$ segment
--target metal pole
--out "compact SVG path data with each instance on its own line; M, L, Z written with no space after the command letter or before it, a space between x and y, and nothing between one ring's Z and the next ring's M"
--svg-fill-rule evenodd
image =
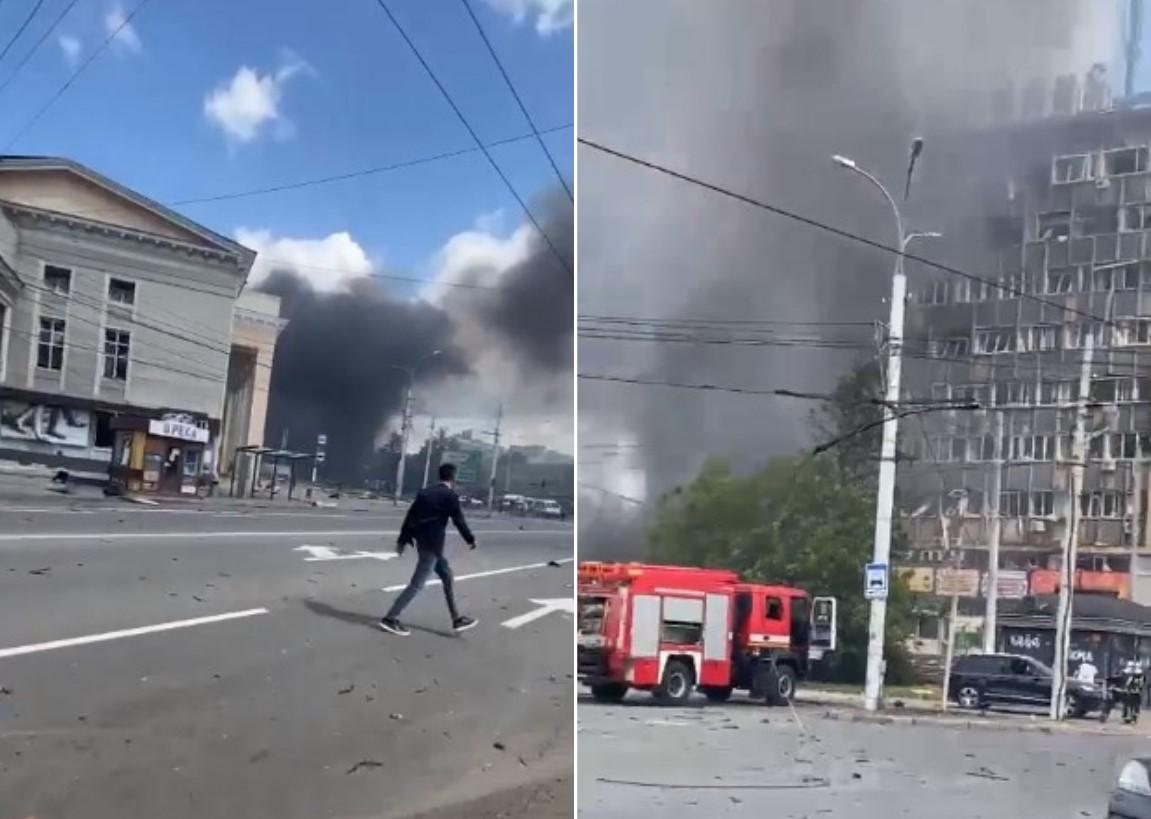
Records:
M408 443L408 436L410 423L409 419L414 377L414 372L409 372L409 380L403 407L401 434L401 443L397 467L396 482L394 497L394 504L398 504L402 498L405 470L406 455Z
M1133 473L1133 514L1130 555L1128 599L1135 601L1136 593L1137 567L1139 558L1139 553L1143 546L1144 535L1143 520L1147 506L1145 495L1147 490L1146 485L1144 454L1142 445L1141 434L1136 434L1136 455L1132 467Z
M1005 422L1002 410L996 410L996 436L994 446L994 468L991 493L989 531L989 569L983 635L983 649L985 653L994 653L996 649L997 609L1001 536L1000 497L1002 489L1002 476L1004 465L1003 445Z
M1055 653L1053 669L1054 674L1049 713L1051 720L1063 719L1066 687L1067 660L1069 655L1078 547L1081 498L1087 453L1086 434L1091 368L1094 350L1094 335L1089 327L1080 374L1069 488L1069 510L1064 535L1061 578L1057 611Z
M877 178L848 161L847 167L862 176L879 189L891 207L896 224L898 249L892 281L888 341L884 419L877 491L872 561L885 567L889 570L896 469L895 459L898 429L897 411L899 403L906 290L906 279L904 273L905 234L902 216L896 201ZM886 610L886 599L871 599L868 633L868 647L864 704L867 711L878 711L883 681Z
M954 648L957 632L956 624L958 616L958 594L952 593L951 598L950 612L948 622L948 635L945 656L944 677L941 698L941 704L942 710L947 711L949 704L949 694L951 671L954 655Z
M494 498L496 477L499 457L500 432L503 410L502 403L498 411L494 434L494 442L491 472L489 482L488 496L487 505L490 516L494 511Z
M429 428L429 435L427 445L427 451L425 461L422 486L428 486L430 474L430 465L432 457L432 452L435 436L435 426L436 418L432 416Z

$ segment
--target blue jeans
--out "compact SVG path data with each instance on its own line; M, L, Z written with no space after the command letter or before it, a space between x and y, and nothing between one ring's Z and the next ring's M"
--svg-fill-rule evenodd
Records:
M434 552L420 549L417 553L417 563L408 585L395 600L385 616L387 619L397 618L425 586L430 574L434 571L442 583L446 602L453 622L460 617L454 598L453 583L454 577L449 563L445 557Z

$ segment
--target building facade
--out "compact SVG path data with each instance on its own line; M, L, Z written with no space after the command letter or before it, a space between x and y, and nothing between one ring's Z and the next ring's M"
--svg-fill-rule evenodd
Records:
M156 488L160 479L214 473L231 356L235 305L255 257L254 252L72 161L47 157L0 157L0 458L99 471L111 465L130 466ZM127 451L117 451L117 429L133 426L143 436Z
M941 650L940 598L960 595L961 628L976 642L987 595L988 548L998 524L1000 549L1000 597L1018 598L1050 594L1058 589L1064 541L1073 506L1080 521L1076 589L1151 603L1147 465L1151 454L1151 109L1112 108L1041 119L967 137L964 145L942 149L973 174L965 183L927 195L924 226L949 236L944 257L977 277L942 275L909 261L913 290L908 307L905 396L936 406L904 422L901 430L899 496L909 543L900 560L904 576L925 609L914 648L929 653ZM1089 372L1087 463L1082 494L1073 499L1069 492L1073 434L1087 338L1095 345Z

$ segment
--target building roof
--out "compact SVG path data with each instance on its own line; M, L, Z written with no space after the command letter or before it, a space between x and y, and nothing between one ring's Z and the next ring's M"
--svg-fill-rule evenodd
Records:
M76 161L61 157L34 155L0 155L0 173L9 170L36 171L68 171L142 208L223 250L237 255L247 268L255 259L255 251L186 217L172 209L133 190L124 186Z

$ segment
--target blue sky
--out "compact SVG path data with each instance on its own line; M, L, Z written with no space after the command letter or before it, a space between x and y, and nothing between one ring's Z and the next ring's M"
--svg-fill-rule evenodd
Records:
M349 172L472 147L471 139L374 0L149 0L133 22L32 129L6 152L69 156L164 203ZM519 207L479 152L419 166L295 191L178 208L188 216L231 236L241 227L269 239L319 240L341 232L390 272L431 276L434 255L453 236L478 225L505 237L521 222ZM390 6L485 143L531 132L459 0L389 0ZM473 6L540 130L573 122L571 0L473 0ZM0 98L0 145L5 145L107 36L109 21L133 9L139 0L80 0ZM492 149L521 196L531 204L556 181L552 169L532 139ZM46 0L28 30L0 64L1 84L70 0ZM37 0L8 0L0 6L0 48L31 9ZM571 179L573 131L566 129L544 136L562 171ZM348 248L318 247L307 258L347 258Z

